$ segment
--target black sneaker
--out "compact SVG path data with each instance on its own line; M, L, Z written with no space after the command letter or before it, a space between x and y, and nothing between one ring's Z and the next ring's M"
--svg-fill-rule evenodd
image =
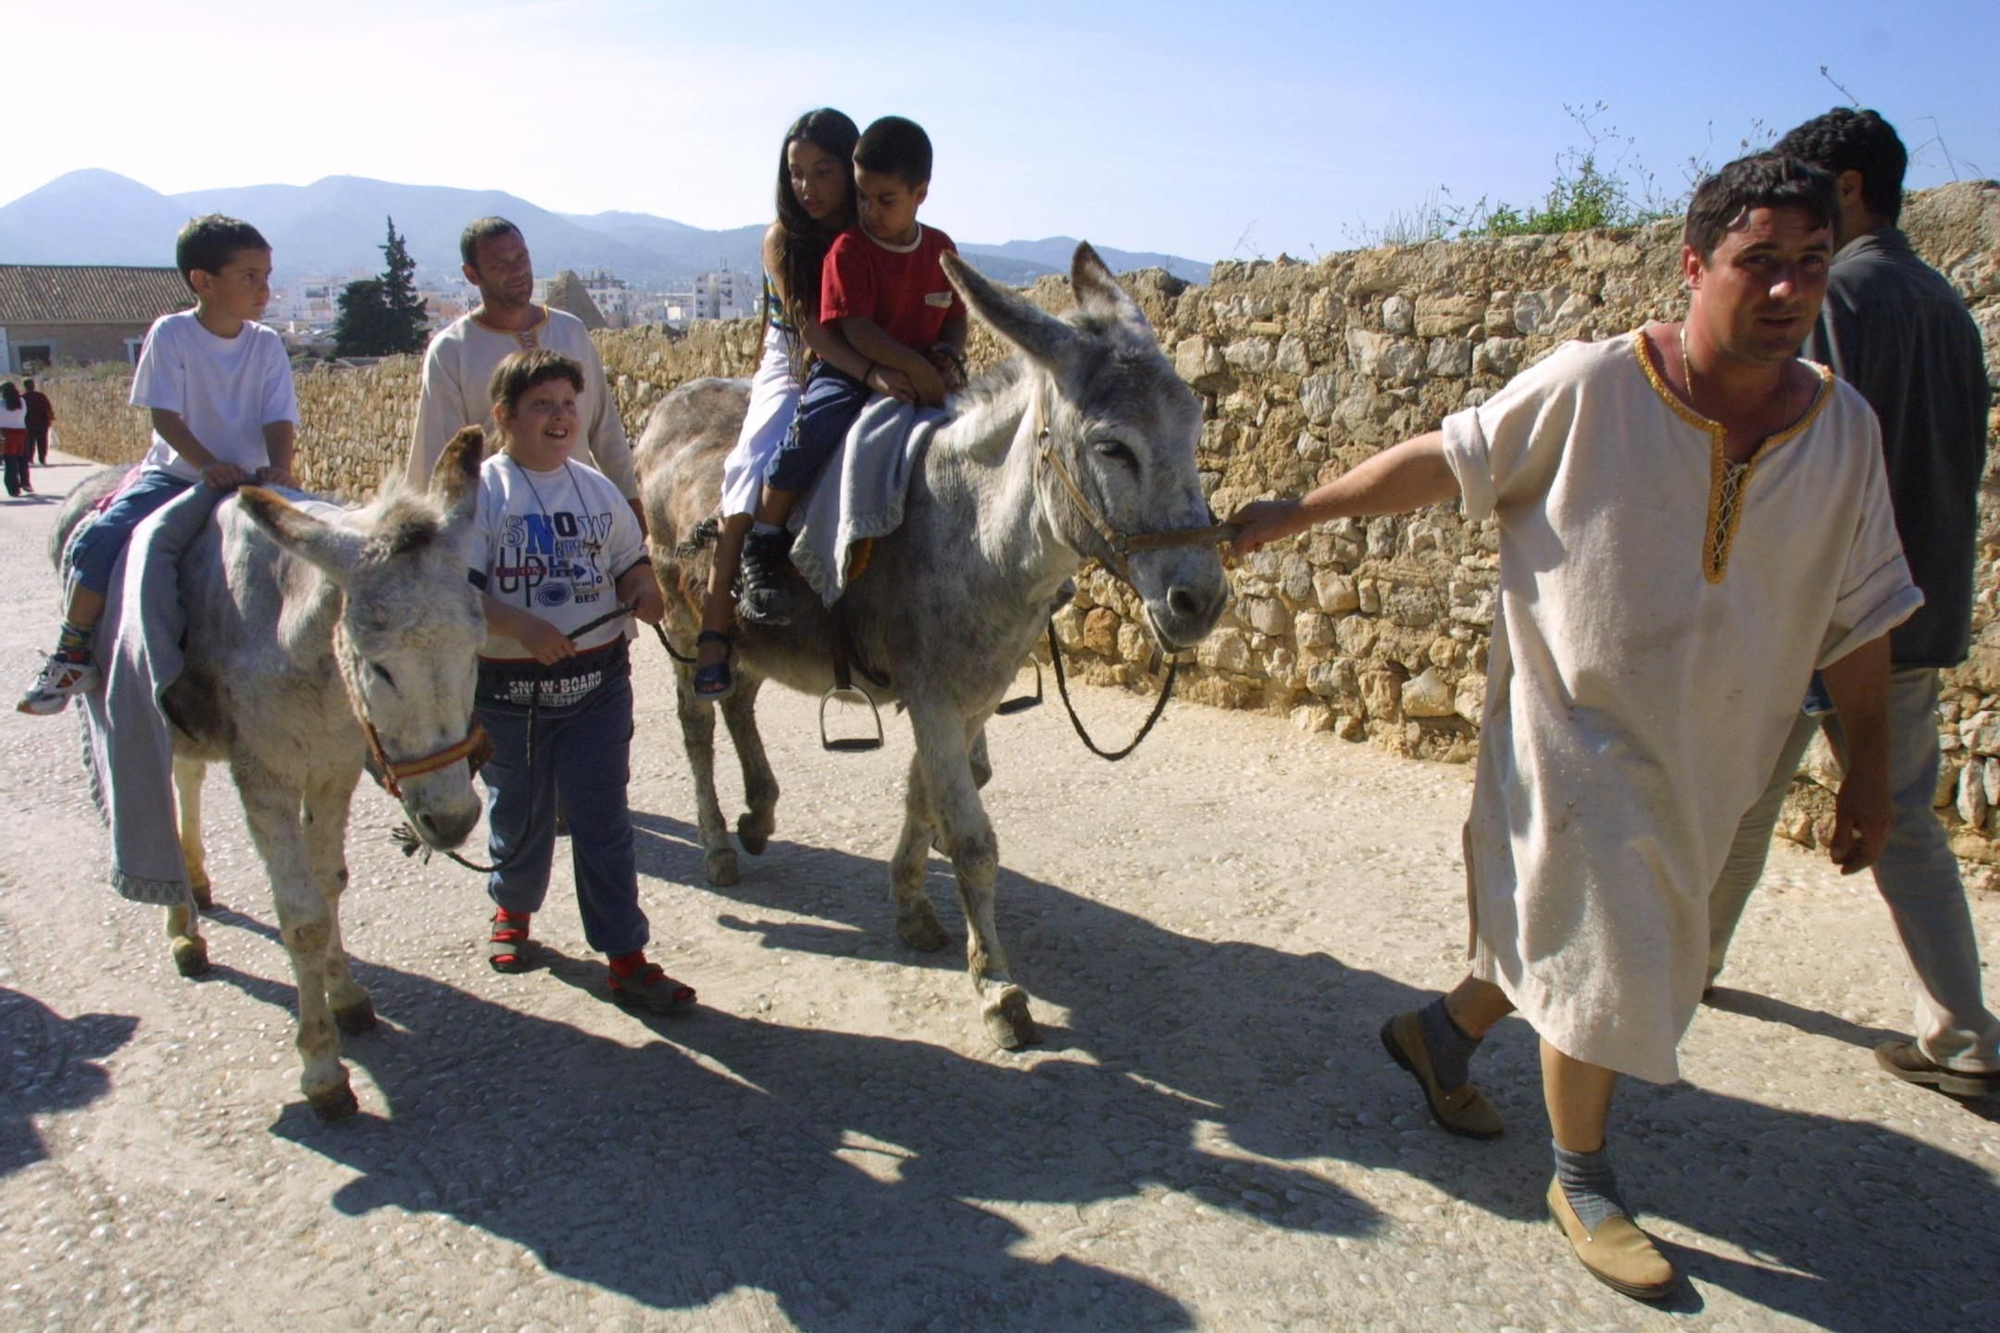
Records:
M753 531L746 539L742 555L738 605L739 613L746 621L769 626L782 626L792 619L793 597L789 588L791 536L783 531L765 533Z

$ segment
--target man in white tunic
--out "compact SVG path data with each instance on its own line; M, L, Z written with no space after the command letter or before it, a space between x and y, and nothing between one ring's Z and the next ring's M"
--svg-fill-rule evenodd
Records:
M589 460L622 492L645 529L632 453L597 352L582 321L568 313L532 302L534 277L530 252L517 226L500 217L486 217L469 224L459 239L464 277L480 290L480 304L434 336L426 350L418 408L408 467L410 482L418 488L428 487L431 471L451 437L464 426L486 424L490 414L489 385L496 367L510 354L541 349L563 354L581 366L586 384L578 402Z
M1920 604L1896 536L1874 414L1857 392L1795 354L1819 313L1839 211L1831 177L1792 159L1764 155L1733 162L1701 185L1690 206L1681 261L1692 294L1686 321L1558 349L1492 398L1379 455L1301 500L1257 502L1239 513L1244 550L1331 519L1408 510L1462 494L1469 519L1495 519L1501 546L1500 585L1473 806L1465 831L1472 932L1470 975L1448 996L1384 1026L1384 1046L1422 1085L1433 1114L1447 1130L1482 1139L1500 1133L1500 1118L1466 1076L1466 1063L1484 1031L1517 1008L1538 1032L1558 1172L1547 1203L1590 1272L1625 1293L1655 1300L1670 1293L1674 1271L1625 1213L1604 1144L1615 1074L1668 1082L1677 1076L1675 1049L1700 999L1708 950L1707 898L1743 814L1760 794L1813 669L1821 670L1854 743L1830 851L1850 874L1879 856L1891 821L1886 754L1887 632Z

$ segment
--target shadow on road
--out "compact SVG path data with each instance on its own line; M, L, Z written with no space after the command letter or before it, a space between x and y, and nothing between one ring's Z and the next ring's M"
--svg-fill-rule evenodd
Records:
M1800 1032L1870 1050L1882 1042L1902 1035L1892 1030L1859 1025L1820 1010L1811 1009L1769 996L1724 986L1715 986L1704 998L1703 1004L1713 1009L1791 1027Z
M1501 1141L1477 1145L1438 1134L1375 1037L1382 1018L1422 999L1410 986L1328 956L1192 938L1045 883L1002 872L1000 926L1037 1006L1069 1010L1050 1059L960 1052L926 1040L777 1025L715 1010L630 1024L631 1040L611 1040L495 1003L426 976L356 963L388 1025L345 1046L386 1097L390 1113L324 1126L295 1104L273 1130L360 1173L332 1202L356 1216L386 1206L443 1213L531 1249L548 1269L662 1309L697 1309L742 1286L769 1291L798 1327L1190 1327L1194 1312L1144 1279L1092 1264L1089 1237L1122 1224L1159 1226L1163 1210L1211 1206L1278 1228L1363 1237L1385 1226L1373 1206L1312 1168L1322 1158L1411 1175L1500 1218L1537 1219L1549 1170L1532 1033L1506 1023L1482 1056L1481 1081L1515 1126ZM1919 1235L1942 1239L1919 1254L1899 1245L1906 1327L1958 1319L1999 1192L1982 1169L1880 1126L1783 1112L1691 1087L1627 1085L1614 1119L1627 1190L1645 1214L1735 1242L1761 1262L1676 1248L1684 1272L1755 1304L1836 1330L1875 1329L1883 1247ZM957 951L923 960L893 944L883 862L777 842L736 887L714 894L719 916L774 948L959 969ZM639 813L641 870L656 878L698 879L701 859L685 822ZM1044 1219L1030 1237L1002 1212L1011 1203L1072 1208L1074 1228ZM225 980L290 1011L291 986L223 971ZM963 935L948 874L935 862L931 888L948 928ZM555 978L595 990L596 969L554 955ZM964 982L938 977L946 1002L972 1004ZM1401 1226L1397 1244L1431 1244L1419 1224ZM819 918L804 925L757 917L765 911ZM269 929L234 912L218 924ZM1551 1231L1548 1263L1565 1263ZM1678 1308L1701 1308L1695 1287Z
M134 1016L92 1013L66 1019L32 996L0 986L0 1060L4 1060L4 1072L0 1072L0 1178L9 1175L49 1156L32 1119L33 1115L79 1108L99 1099L111 1089L111 1077L98 1062L127 1043L140 1023Z

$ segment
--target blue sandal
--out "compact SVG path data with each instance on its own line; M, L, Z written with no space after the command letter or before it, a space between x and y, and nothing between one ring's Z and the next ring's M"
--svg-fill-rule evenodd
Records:
M727 633L711 630L701 630L697 636L697 647L706 642L719 642L725 647L724 657L720 661L695 668L692 681L694 693L699 701L713 703L721 702L733 692L735 684L731 663L733 656L733 641Z

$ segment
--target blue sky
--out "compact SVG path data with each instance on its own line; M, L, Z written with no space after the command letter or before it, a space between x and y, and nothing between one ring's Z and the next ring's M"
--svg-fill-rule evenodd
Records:
M1446 186L1453 201L1534 202L1549 186L1559 153L1588 143L1567 109L1607 104L1592 126L1621 133L1665 195L1680 192L1690 155L1719 165L1761 124L1777 132L1846 100L1819 68L1897 125L1917 155L1909 183L1921 187L1961 176L2000 176L2000 118L1993 95L2000 3L1882 3L1633 5L1280 3L1276 0L950 4L858 2L824 7L816 24L777 25L770 5L612 0L344 0L340 5L203 0L76 0L42 9L38 54L20 59L22 28L10 24L7 94L18 127L46 107L46 133L17 133L0 171L0 202L76 167L107 167L166 191L356 174L416 183L503 188L560 211L640 210L711 228L768 220L780 134L799 110L830 103L865 121L894 111L930 129L938 160L926 218L969 241L1068 235L1206 260L1344 250Z

